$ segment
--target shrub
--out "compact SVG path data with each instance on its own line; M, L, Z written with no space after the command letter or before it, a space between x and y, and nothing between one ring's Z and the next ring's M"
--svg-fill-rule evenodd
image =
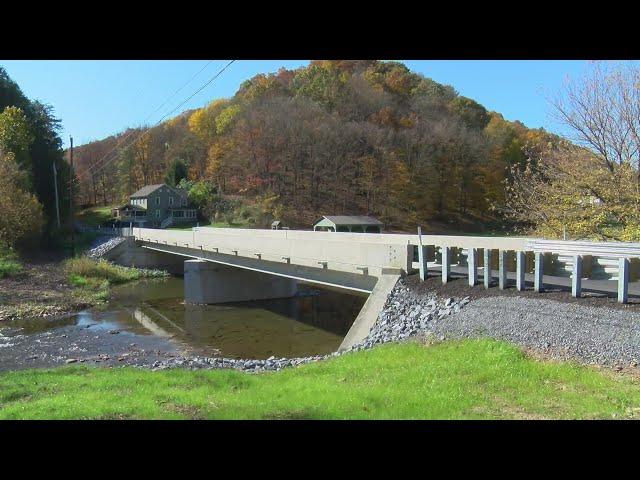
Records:
M23 268L13 250L8 249L4 250L0 245L0 278L9 277L22 273Z
M90 286L95 283L95 280L106 280L110 283L115 284L122 283L143 278L149 278L166 276L166 272L158 270L149 270L126 267L113 264L104 259L95 260L88 257L78 257L67 260L63 266L69 278L70 283L77 286Z
M5 245L0 245L0 278L2 278L16 275L22 272L23 268L17 256L13 250Z

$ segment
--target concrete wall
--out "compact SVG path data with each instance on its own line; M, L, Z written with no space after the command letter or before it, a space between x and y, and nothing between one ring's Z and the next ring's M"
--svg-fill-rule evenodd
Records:
M104 255L104 258L120 265L132 267L155 269L163 269L174 275L184 275L184 258L176 255L143 248L137 244L133 238L127 238L127 240L121 243Z
M395 286L401 275L393 274L386 274L381 276L375 286L340 346L338 350L345 350L359 343L365 339L375 324L377 319L385 304L389 295Z
M409 244L403 242L387 243L380 241L366 241L380 235L375 234L340 234L317 232L299 232L270 230L201 228L190 231L173 231L135 228L133 234L149 248L180 247L180 254L186 254L197 258L200 251L216 253L260 260L363 275L379 276L384 268L395 268L406 272L411 269L413 251ZM354 235L364 237L360 240L344 237L344 235Z
M184 295L185 303L196 304L211 304L294 297L297 292L297 282L291 279L218 264L201 260L186 260L184 264L185 279L184 284Z

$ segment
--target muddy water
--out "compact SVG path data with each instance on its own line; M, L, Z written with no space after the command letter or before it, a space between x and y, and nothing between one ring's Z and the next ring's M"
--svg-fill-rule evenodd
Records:
M286 357L326 354L337 349L365 301L365 296L353 295L301 285L299 295L293 298L219 305L185 305L183 301L183 280L177 277L116 287L112 291L112 297L107 308L100 311L86 311L60 320L32 319L10 323L12 330L20 333L25 339L49 331L69 331L91 327L92 332L100 331L127 335L127 342L136 342L136 337L147 342L156 339L155 345L170 344L179 349L199 355L263 359L271 356Z

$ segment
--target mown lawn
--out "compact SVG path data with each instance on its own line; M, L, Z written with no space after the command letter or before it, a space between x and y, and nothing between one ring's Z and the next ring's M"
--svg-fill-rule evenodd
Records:
M318 363L271 373L253 374L224 370L209 371L169 370L155 372L130 368L107 369L84 367L64 367L55 369L11 372L0 374L0 419L109 419L130 418L293 419L391 419L634 418L640 415L640 382L629 376L600 371L568 363L542 362L526 358L519 349L507 343L490 340L467 340L426 346L415 343L388 345Z
M111 210L116 207L115 205L111 206L94 207L83 210L77 214L77 221L85 225L94 227L102 224L107 221L112 219Z

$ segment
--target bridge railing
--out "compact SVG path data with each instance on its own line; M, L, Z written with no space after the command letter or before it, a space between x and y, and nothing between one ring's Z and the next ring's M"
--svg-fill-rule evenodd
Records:
M377 276L386 268L408 271L412 268L412 247L406 242L358 241L338 235L327 238L310 231L291 236L275 234L270 230L244 229L221 229L203 228L187 231L144 229L134 228L135 239L145 242L212 252L227 255L242 256L265 261L290 263L296 265Z
M505 289L507 281L508 254L515 254L516 288L522 291L525 287L525 276L528 255L533 257L533 276L534 290L540 293L544 288L543 282L545 266L555 265L556 270L560 264L570 274L572 296L581 297L583 279L588 278L592 272L600 271L610 276L616 273L618 300L622 303L628 302L629 282L631 260L640 259L640 243L575 241L550 240L531 238L487 237L454 237L422 236L422 249L418 248L417 255L421 279L425 279L429 266L440 265L443 284L447 282L451 273L451 263L455 253L465 258L463 263L468 270L469 285L475 285L478 280L477 271L480 261L479 250L483 251L482 259L485 287L489 288L492 281L492 271L493 251L497 249L498 261L498 288ZM439 257L439 261L429 262L430 258Z
M407 272L418 269L423 280L430 267L439 266L443 282L448 282L454 265L457 270L465 269L471 285L479 282L478 269L483 265L485 288L492 284L492 263L498 263L498 288L506 288L508 268L515 262L516 289L525 289L525 272L532 263L534 289L542 292L545 266L569 268L572 294L577 297L581 296L583 278L597 268L617 275L618 300L626 303L628 299L630 260L640 259L640 243L571 241L550 240L522 237L501 237L334 232L316 232L310 231L195 227L188 231L145 229L133 227L133 236L140 240L275 261L285 261L302 265L351 271L380 272L382 268L399 268Z

